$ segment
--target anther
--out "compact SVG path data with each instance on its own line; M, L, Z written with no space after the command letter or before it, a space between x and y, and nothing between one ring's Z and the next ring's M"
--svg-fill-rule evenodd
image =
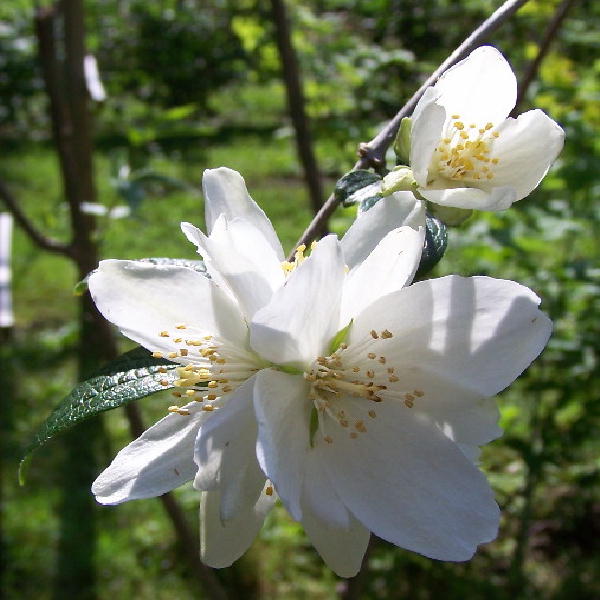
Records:
M378 339L379 336L375 330L371 330L370 333L370 334L373 338L374 339Z
M273 494L273 487L271 486L267 486L265 489L265 494L268 496L272 496Z
M376 416L376 412L374 410L370 410L369 409L368 414L370 418L375 418Z
M152 355L153 359L154 358L160 359L163 358L163 353L161 352L153 352Z
M367 354L368 358L370 359L374 359L376 358L376 354L372 352L371 352Z
M169 337L169 335L168 331L161 331L160 333L160 337Z
M381 332L381 337L384 339L388 339L393 337L393 334L387 329Z
M333 440L330 435L329 437L327 434L327 436L323 436L325 437L323 438L325 442L330 444L333 443Z

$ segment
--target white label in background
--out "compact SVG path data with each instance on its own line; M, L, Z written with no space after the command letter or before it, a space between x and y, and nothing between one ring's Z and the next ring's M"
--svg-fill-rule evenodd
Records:
M14 318L12 306L11 273L11 250L13 219L11 214L7 213L0 213L0 327L12 327L14 324Z

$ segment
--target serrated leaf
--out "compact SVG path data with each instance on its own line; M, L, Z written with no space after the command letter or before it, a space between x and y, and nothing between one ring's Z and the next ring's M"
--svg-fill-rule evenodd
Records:
M416 278L421 278L429 272L442 259L447 247L447 229L444 223L437 218L427 215L426 218L426 229L424 245L420 263L416 274Z
M178 376L176 369L178 365L165 359L153 358L148 350L138 347L122 355L104 367L89 379L78 384L50 415L40 428L25 450L20 470L21 471L24 463L33 451L47 443L52 438L82 421L103 412L120 407L130 402L172 387Z
M363 201L365 195L372 196L376 195L377 191L377 185L382 179L379 175L367 170L361 170L359 169L345 174L336 184L334 193L337 200L346 207ZM369 192L372 186L373 191Z

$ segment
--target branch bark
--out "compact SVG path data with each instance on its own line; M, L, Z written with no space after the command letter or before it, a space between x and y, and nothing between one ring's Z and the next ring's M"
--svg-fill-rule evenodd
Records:
M298 155L303 167L304 177L309 191L311 204L314 213L317 214L323 203L324 193L314 152L309 120L305 108L305 100L298 61L292 42L289 21L284 0L271 0L272 16L275 28L276 40L282 66L282 75L285 85L290 116L294 127L297 150ZM326 230L326 219L319 222L320 233L324 234Z
M411 114L426 89L435 83L444 72L464 57L507 20L521 7L529 0L507 0L460 44L413 95L386 126L369 142L360 144L359 149L359 158L352 170L361 169L372 167L380 168L384 162L386 152L396 136L401 120ZM287 259L293 260L295 249L302 244L307 245L318 236L321 224L328 219L337 207L337 200L332 193L304 232Z
M541 39L537 55L530 63L525 73L519 86L516 103L510 115L512 117L516 117L519 111L519 108L525 97L529 87L536 77L540 67L550 48L552 42L558 33L569 11L573 6L577 0L563 0L563 2L558 6Z
M46 236L40 231L36 227L21 208L17 200L4 182L0 181L0 197L8 210L13 216L15 220L28 237L38 248L67 256L71 256L71 249L70 245L58 241Z

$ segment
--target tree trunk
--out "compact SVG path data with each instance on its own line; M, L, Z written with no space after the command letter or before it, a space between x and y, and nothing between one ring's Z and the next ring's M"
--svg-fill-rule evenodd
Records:
M314 152L309 120L305 110L305 103L298 60L291 39L291 33L284 0L271 0L272 16L275 29L275 35L282 68L282 76L285 85L290 116L294 128L298 156L302 165L304 176L309 192L313 213L317 214L323 203L324 194L316 159ZM327 234L327 223L323 222L320 228L319 235Z

